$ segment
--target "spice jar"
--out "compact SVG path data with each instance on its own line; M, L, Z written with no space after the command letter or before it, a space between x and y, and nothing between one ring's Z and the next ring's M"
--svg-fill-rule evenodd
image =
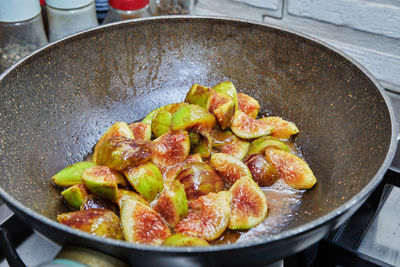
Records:
M107 15L104 21L104 24L119 21L150 16L149 0L109 0L109 10Z
M191 15L194 7L194 1L192 0L151 0L151 11L153 15Z
M46 36L43 25L40 5L38 0L14 0L12 1L0 1L0 73L17 61L31 52L44 45L48 42Z
M50 41L54 41L70 34L76 33L76 32L94 27L98 25L94 0L46 0L46 7L48 19L49 29L49 37Z

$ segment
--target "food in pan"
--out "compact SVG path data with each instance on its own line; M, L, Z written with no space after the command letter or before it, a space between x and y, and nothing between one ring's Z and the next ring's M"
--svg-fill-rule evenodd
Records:
M131 123L116 122L103 134L96 145L90 162L85 161L76 163L63 169L51 179L55 185L65 188L61 195L72 211L58 216L58 221L63 224L96 235L142 244L172 246L206 246L219 238L227 231L246 231L268 219L268 200L263 190L280 181L295 190L306 190L312 188L316 182L316 178L306 162L292 151L290 138L299 132L295 124L278 117L258 118L260 106L256 99L243 93L238 93L232 82L223 82L211 88L195 84L190 89L183 103L175 103L160 107L151 112L140 122Z

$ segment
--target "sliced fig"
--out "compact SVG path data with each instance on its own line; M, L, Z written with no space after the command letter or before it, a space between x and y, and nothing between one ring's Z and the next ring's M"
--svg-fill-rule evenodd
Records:
M123 203L121 211L121 222L124 234L125 240L129 242L151 245L161 245L165 239L171 235L171 232L167 224L161 217L159 214L149 207L140 203L140 202L130 199L126 199Z
M182 106L187 105L187 103L180 102L182 103L174 103L163 106L156 109L150 112L142 121L142 123L145 123L151 125L154 117L158 111L163 110L170 112L171 114L175 112Z
M91 194L87 196L84 201L80 207L80 210L97 209L107 209L112 211L116 214L119 215L118 208L115 204L105 200L95 195Z
M246 94L242 93L237 93L238 100L238 104L239 110L243 111L245 114L251 118L255 119L258 115L260 108L260 106L257 100L250 96Z
M72 207L76 209L79 209L82 204L85 200L85 199L89 194L87 187L83 184L77 184L70 187L63 191L62 192L61 194L67 203Z
M245 163L246 165L249 169L252 175L253 180L260 186L270 186L276 182L279 178L276 170L275 167L268 162L263 155L257 154L252 154L251 156L246 159Z
M283 179L289 186L295 189L300 190L308 189L312 188L315 184L317 180L312 171L309 167L307 163L300 158L293 154L279 149L273 148L267 148L265 154L267 161L275 167L277 171L279 178Z
M236 139L235 135L229 130L222 131L222 130L216 128L212 130L210 134L212 141L212 147L218 147L226 145L234 142Z
M52 177L52 182L57 185L63 187L73 186L73 185L82 183L81 175L85 169L95 166L95 164L91 162L83 161L84 162L79 162L71 165L63 169Z
M165 110L159 110L155 115L152 121L151 128L152 128L152 132L155 138L156 138L169 131L171 127L171 113Z
M123 203L126 199L131 199L139 202L147 206L149 206L149 203L140 195L135 192L129 190L119 189L118 190L118 196L117 203L120 208L122 207Z
M187 215L188 209L188 204L185 192L184 186L177 180L173 180L165 184L163 192L160 195L155 201L156 202L152 205L153 209L159 213L169 225L170 227L174 227L179 221Z
M232 185L238 180L243 177L247 177L251 179L252 177L251 173L247 166L240 160L230 155L223 153L214 153L211 157L210 161L210 165L215 168L217 172L224 181L226 185L230 187Z
M144 162L150 159L153 155L153 143L149 141L137 140L132 139L120 136L108 139L103 143L99 150L97 161L96 160L97 165L103 165L108 167L111 169L121 171L129 167L137 166Z
M212 112L216 118L217 121L221 128L224 129L228 128L231 124L231 122L235 112L235 107L234 103L232 99L230 99L225 103L220 105L216 108Z
M296 134L300 131L299 130L296 125L292 122L287 121L279 117L266 117L259 120L273 127L273 131L272 131L271 135L277 138L285 139L289 139L292 135Z
M127 179L134 189L148 201L152 201L163 189L164 184L163 180L162 175L157 166L150 162L146 162L138 166L129 168L126 170L124 172Z
M128 125L130 129L131 129L135 139L140 140L148 141L151 140L151 126L152 125L140 122L138 123L132 123Z
M98 165L97 160L97 159L100 148L105 141L110 138L114 137L118 137L120 136L129 138L134 139L134 136L131 129L130 128L125 122L116 122L103 134L97 143L94 149L94 152L92 158L92 162Z
M115 176L116 177L118 186L125 187L123 188L129 187L129 183L125 177L125 175L124 174L120 172L115 170L111 170L111 171Z
M197 134L194 139L192 136L191 143L191 151L189 151L193 154L198 154L202 157L206 158L210 157L212 149L212 140L210 135L207 131L203 133L197 133Z
M245 177L236 181L230 189L231 194L232 192L231 209L231 214L229 223L228 228L233 230L242 229L249 229L257 225L263 221L267 214L268 208L267 201L265 195L256 183L251 179Z
M93 234L103 237L118 239L123 240L123 235L119 219L115 213L109 210L105 209L87 209L89 210L84 210L72 212L61 214L57 216L57 220L61 223L70 227Z
M117 200L117 190L118 186L117 184L117 180L115 176L108 167L104 166L95 166L88 168L82 173L81 177L83 181L89 190L94 194L106 200L112 201L112 202Z
M219 176L214 170L213 168L205 163L199 162L190 163L185 166L179 174L176 179L180 181L183 185L185 189L187 200L193 200L203 195L205 195L211 192L218 192L223 190L225 186L223 180Z
M208 87L203 86L196 84L194 84L186 95L185 102L192 104L196 104L205 109L208 110L210 105L210 102L212 94L212 89Z
M215 117L205 109L197 105L190 104L183 106L172 115L171 120L171 130L189 130L195 128L198 130L210 131L215 126L216 122Z
M214 151L218 153L225 153L235 157L236 158L240 160L241 160L245 157L248 152L250 145L250 143L246 141L241 140L235 137L235 141L229 144L215 148Z
M267 147L274 147L285 151L290 152L290 149L287 144L274 137L268 136L264 136L266 137L261 137L253 141L251 144L247 155L248 157L253 154L264 154Z
M162 168L170 166L185 160L189 154L190 150L190 141L188 133L185 131L169 131L161 136L154 140L155 148L155 152L152 159L153 163Z
M238 101L236 89L232 82L228 81L225 81L211 88L215 90L215 91L219 93L223 93L227 94L232 97L233 100L235 105L235 111L238 110Z
M198 154L192 154L194 155L189 155L184 161L173 165L166 168L163 174L164 183L167 183L176 179L176 178L184 167L188 164L198 162L203 162L202 157Z
M236 111L231 124L231 129L233 133L239 137L247 139L251 139L256 138L263 136L268 135L274 130L274 126L261 120L257 120L249 117L243 111L239 110Z
M201 238L186 234L180 233L176 233L165 239L162 245L164 246L185 247L208 246L210 246L208 242Z
M228 191L221 191L217 193L210 193L200 197L193 201L189 205L189 211L187 217L180 221L175 228L175 232L189 234L200 237L208 241L212 241L222 235L222 234L228 226L231 209L231 193Z

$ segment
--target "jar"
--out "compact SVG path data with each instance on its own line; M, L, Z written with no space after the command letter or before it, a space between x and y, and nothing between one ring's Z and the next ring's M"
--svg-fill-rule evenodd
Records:
M98 26L98 24L94 0L46 0L46 6L49 28L49 37L50 41L54 41L61 38L74 33L87 29Z
M41 8L38 0L14 0L12 1L0 1L0 73L9 67L23 57L27 55L31 52L48 43L44 28L41 13Z
M147 17L151 15L149 5L149 0L109 0L109 10L107 15L104 21L104 24L119 21L130 19L138 18Z
M194 6L194 0L151 0L151 11L153 15L188 15L192 14Z

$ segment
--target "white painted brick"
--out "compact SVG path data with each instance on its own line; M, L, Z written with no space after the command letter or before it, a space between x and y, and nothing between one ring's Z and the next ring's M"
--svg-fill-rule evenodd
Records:
M400 5L399 1L391 0L334 0L288 0L288 13L291 15L309 18L349 27L360 30L383 35L394 38L400 38Z
M273 10L277 10L282 7L282 1L284 0L234 0L232 1L238 2L242 2L252 6L269 9Z

